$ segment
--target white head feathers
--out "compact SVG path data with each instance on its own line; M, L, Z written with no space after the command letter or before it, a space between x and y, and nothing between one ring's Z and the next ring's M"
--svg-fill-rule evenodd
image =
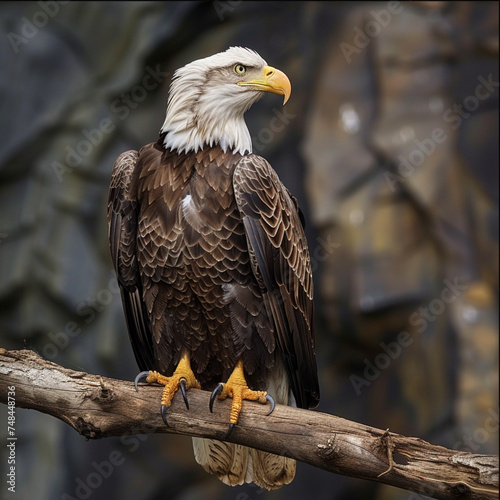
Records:
M252 150L251 136L244 120L244 114L263 94L258 90L236 84L242 77L235 72L235 67L240 64L250 69L262 71L267 64L257 53L249 49L240 47L232 47L225 51L206 58L194 61L176 71L170 89L166 118L161 130L165 135L164 146L181 152L198 151L207 145L212 146L219 144L226 152L226 148L244 154Z

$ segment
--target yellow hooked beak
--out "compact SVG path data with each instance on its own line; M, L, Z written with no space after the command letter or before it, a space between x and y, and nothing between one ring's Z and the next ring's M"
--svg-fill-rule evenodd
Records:
M263 73L262 78L255 79L248 81L244 81L238 82L238 85L255 87L259 90L272 93L284 95L284 99L283 106L287 102L291 94L291 85L287 76L282 71L266 65L263 69Z

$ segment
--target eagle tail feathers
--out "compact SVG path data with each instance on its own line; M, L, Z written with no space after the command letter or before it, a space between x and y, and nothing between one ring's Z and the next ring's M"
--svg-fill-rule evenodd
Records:
M196 461L209 473L216 475L224 483L231 486L240 485L244 483L254 483L258 486L270 490L277 489L293 480L296 469L296 461L293 459L258 450L241 445L202 438L193 438L193 446ZM267 390L279 404L287 404L295 406L295 400L289 392L289 384L283 364L278 362L269 382Z
M249 455L249 449L243 446L230 443L226 443L211 439L197 438L193 438L193 444L195 459L204 469L207 472L217 476L221 481L228 485L233 486L244 484L247 474ZM249 478L251 483L252 478Z
M277 489L286 484L288 484L295 478L296 464L296 460L253 449L250 449L253 467L253 482L258 486L270 490Z
M193 444L195 459L207 472L217 476L225 485L234 486L253 482L258 486L269 490L276 489L291 482L295 476L296 462L292 459L261 451L236 444L201 438L193 438Z

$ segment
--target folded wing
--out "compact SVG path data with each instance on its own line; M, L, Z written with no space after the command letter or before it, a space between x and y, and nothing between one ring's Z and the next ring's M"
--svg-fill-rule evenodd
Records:
M313 313L313 286L310 256L298 206L267 161L259 156L251 154L242 158L236 167L233 180L236 201L243 219L253 272L262 289L266 309L273 321L277 345L280 351L289 380L290 386L298 406L304 408L316 407L319 402L319 388L314 350Z

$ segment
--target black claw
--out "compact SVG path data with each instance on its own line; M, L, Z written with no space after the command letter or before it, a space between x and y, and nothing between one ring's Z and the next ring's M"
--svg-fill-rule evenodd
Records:
M180 387L183 398L187 409L189 410L189 405L186 392L186 379L182 378L180 381Z
M224 439L228 439L232 432L235 426L235 424L231 423L229 427L229 429Z
M142 380L142 379L146 379L149 375L150 372L148 371L142 371L144 372L140 372L136 377L134 381L134 383L136 391L138 391L138 382Z
M210 398L209 407L211 413L213 413L213 404L215 400L216 397L222 392L223 388L223 384L221 383L219 383L213 391Z
M266 400L271 404L271 408L269 412L268 411L267 416L271 414L274 410L275 406L275 402L273 398L269 394L267 395L266 396Z
M165 405L161 405L161 414L163 421L168 428L169 426L167 420L166 414L167 410L167 407Z

